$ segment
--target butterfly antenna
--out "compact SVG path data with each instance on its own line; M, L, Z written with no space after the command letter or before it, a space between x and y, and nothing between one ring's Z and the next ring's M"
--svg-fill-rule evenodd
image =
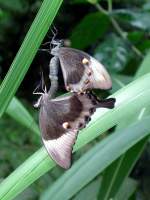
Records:
M58 33L57 27L56 29L55 25L53 25L52 30L51 30L53 35L52 40L52 41L55 40L56 37Z
M38 51L43 51L49 53L51 56L51 53L49 49L38 49Z
M44 46L50 44L52 42L48 41L50 42L46 42L41 45ZM52 38L52 37L51 36L51 38Z
M54 24L51 30L51 31L53 35L51 42L52 45L53 43L53 47L54 46L56 35L57 37L58 31L55 26ZM51 45L50 47L52 48Z

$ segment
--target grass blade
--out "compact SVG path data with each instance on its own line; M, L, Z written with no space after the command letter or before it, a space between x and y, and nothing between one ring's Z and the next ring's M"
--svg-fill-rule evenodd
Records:
M98 191L99 190L99 186L101 178L96 178L98 179L94 180L91 182L79 192L78 193L74 198L71 199L73 200L80 200L84 199L89 200L96 200ZM44 195L39 199L43 200L47 200L48 198L46 194Z
M130 178L127 178L124 183L119 192L114 200L126 200L130 198L136 190L138 185L138 183L134 180Z
M48 194L48 197L53 199L54 200L61 200L59 199L68 200L74 195L83 187L88 183L100 173L109 165L134 145L145 137L149 135L150 129L150 116L136 123L123 130L119 130L115 133L109 136L94 147L90 150L75 163L75 165L56 181L51 187ZM108 197L107 200L109 199Z
M13 98L10 103L8 107L7 108L6 112L8 115L19 123L26 127L32 131L37 134L39 134L39 130L38 126L35 121L34 119L27 110L22 104L16 97L13 97Z
M133 79L132 77L123 75L113 74L112 75L112 83L113 87L111 91L110 90L111 94L112 94L121 88L130 83Z
M136 73L135 78L135 79L140 77L141 76L146 74L150 72L150 67L149 69L150 61L150 52L146 54L148 55L145 56L145 58L141 64L141 65Z
M145 146L146 140L147 142L147 137L146 137L131 148L122 156L113 163L105 170L101 187L101 189L98 195L98 199L101 199L106 200L110 198L117 198L116 196L118 192L119 190L120 192L121 187L124 183L126 180L127 176L131 170L134 165L141 154Z
M2 116L18 88L26 73L38 49L51 24L63 0L44 0L40 9L36 17L21 46L6 76L1 85L0 90L0 117Z
M101 187L99 193L99 199L101 200L105 199L114 198L127 176L128 176L137 160L140 156L144 149L147 139L143 139L145 140L141 142L134 147L129 150L126 154L122 156L106 169L103 177ZM145 106L145 108L135 113L133 114L135 115L130 116L122 122L121 120L118 126L119 129L122 129L128 125L135 121L137 121L140 116L143 117L149 114L149 107ZM149 66L150 64L150 53L148 53L138 70L135 76L135 79L145 74L150 72ZM144 109L144 114L142 115L141 116L141 112L142 114ZM108 178L109 176L109 180L108 182Z

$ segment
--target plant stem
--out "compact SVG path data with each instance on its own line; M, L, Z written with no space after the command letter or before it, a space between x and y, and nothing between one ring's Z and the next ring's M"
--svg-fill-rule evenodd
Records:
M107 0L108 4L108 12L111 12L112 10L112 0Z
M138 55L138 57L142 58L144 57L142 53L141 53L139 49L138 49L128 40L127 35L122 29L118 23L114 18L114 17L109 14L112 12L112 1L110 0L108 0L108 10L110 11L108 11L101 7L101 5L97 3L98 4L94 4L97 10L98 10L104 14L108 16L113 26L120 37L130 46L131 46L132 51L137 55Z

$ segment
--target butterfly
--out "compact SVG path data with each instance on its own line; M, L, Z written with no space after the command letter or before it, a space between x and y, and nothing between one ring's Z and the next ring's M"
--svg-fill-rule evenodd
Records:
M40 107L39 122L42 136L42 140L45 147L48 153L56 163L64 169L68 169L71 165L71 157L73 146L76 140L77 136L79 130L83 129L86 125L91 119L92 114L95 112L96 108L102 107L111 109L114 108L115 100L114 98L111 98L103 100L99 100L94 94L90 92L78 94L79 93L72 93L65 97L60 97L52 99L49 98L49 94L46 92L41 95L35 107Z
M62 70L65 86L66 90L68 91L81 93L91 89L97 88L98 89L102 89L106 90L107 89L111 89L112 85L112 82L110 77L107 71L104 66L93 57L86 53L80 50L75 49L73 48L63 47L62 42L62 40L52 40L52 42L51 42L54 46L51 50L51 54L53 55L56 60L57 58L59 62ZM53 73L55 71L53 70L49 70ZM54 66L54 64L51 65L50 68Z

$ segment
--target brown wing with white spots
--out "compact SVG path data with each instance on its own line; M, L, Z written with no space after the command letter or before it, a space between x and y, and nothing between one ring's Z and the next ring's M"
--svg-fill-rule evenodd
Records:
M82 51L71 48L69 48L61 47L58 54L60 61L60 63L62 70L64 78L65 85L67 90L70 90L74 92L83 92L89 89L95 88L104 89L110 89L112 86L111 78L110 77L104 66L95 59L89 55Z
M43 142L48 152L55 162L62 167L66 169L70 167L71 163L71 155L73 146L76 140L77 134L80 129L84 128L86 124L90 121L90 116L93 114L97 107L105 107L112 108L112 104L114 107L114 101L111 101L107 107L107 103L99 100L93 95L89 93L85 94L73 94L67 97L58 98L51 100L48 99L48 95L43 96L40 111L40 115L39 119Z

